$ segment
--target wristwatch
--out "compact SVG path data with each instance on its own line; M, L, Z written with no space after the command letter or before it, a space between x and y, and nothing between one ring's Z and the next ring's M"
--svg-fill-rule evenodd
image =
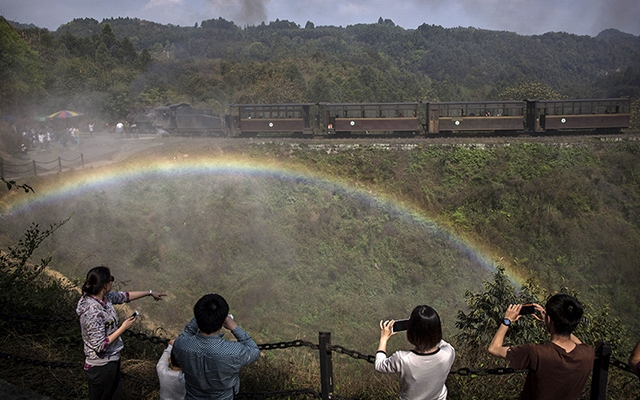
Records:
M505 318L502 320L502 324L503 324L508 327L511 325L511 320L507 318Z

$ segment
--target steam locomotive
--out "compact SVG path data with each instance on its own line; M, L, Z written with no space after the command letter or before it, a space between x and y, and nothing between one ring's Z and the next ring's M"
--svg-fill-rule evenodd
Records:
M468 102L412 102L390 103L305 103L283 104L231 104L229 115L218 115L208 110L194 109L188 103L172 104L155 108L153 126L158 133L172 135L249 136L270 135L312 137L316 136L341 137L351 135L381 134L401 136L461 134L467 133L536 134L551 134L561 132L584 132L591 131L613 133L629 127L630 117L630 100L625 98L608 99L542 100Z

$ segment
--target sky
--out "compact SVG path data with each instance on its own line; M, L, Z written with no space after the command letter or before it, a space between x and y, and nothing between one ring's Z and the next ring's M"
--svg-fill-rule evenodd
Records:
M101 22L103 18L128 17L181 26L192 26L205 20L221 18L232 21L239 26L254 25L279 19L292 21L304 27L308 20L318 26L331 25L344 27L361 23L376 23L380 17L392 20L395 24L407 29L414 29L424 23L446 27L473 27L482 29L514 32L524 35L534 35L549 32L565 32L581 35L595 36L604 29L613 28L636 35L640 35L640 0L111 0L110 0L0 0L0 14L7 19L54 30L75 18L91 17Z

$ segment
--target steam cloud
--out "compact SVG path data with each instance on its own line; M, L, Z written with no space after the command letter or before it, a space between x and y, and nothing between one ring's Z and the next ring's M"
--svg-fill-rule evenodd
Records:
M209 3L223 15L228 15L228 17L238 25L252 25L267 21L267 12L266 7L270 0L209 0Z

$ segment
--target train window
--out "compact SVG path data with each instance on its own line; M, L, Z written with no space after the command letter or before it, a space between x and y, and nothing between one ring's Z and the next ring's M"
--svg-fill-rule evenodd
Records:
M466 110L458 108L454 108L450 109L451 108L441 109L441 115L439 116L446 117L461 117L467 115L469 114Z
M367 109L369 110L363 110L363 117L366 118L378 118L379 116L379 114L377 110Z

